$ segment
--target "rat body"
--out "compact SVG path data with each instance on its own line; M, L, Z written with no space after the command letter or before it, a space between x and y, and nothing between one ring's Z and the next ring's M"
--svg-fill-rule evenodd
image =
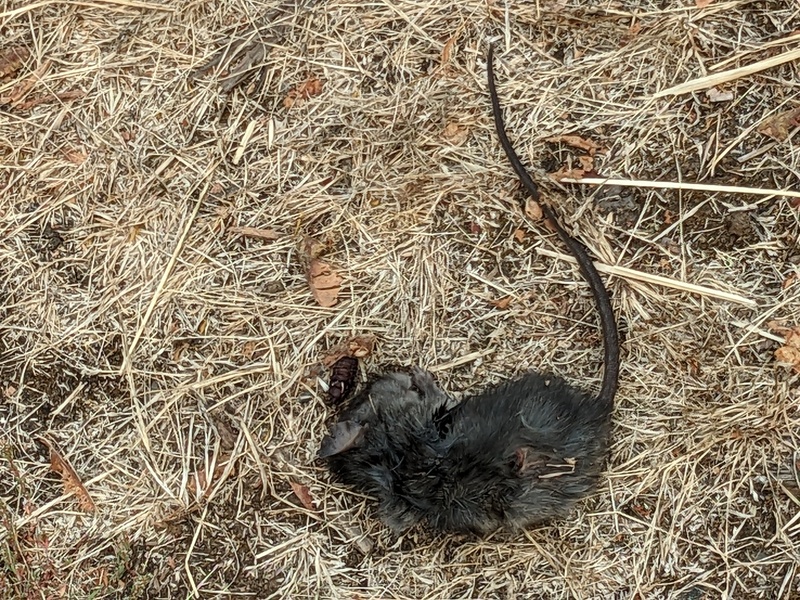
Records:
M411 373L391 372L376 380L352 401L324 439L318 456L325 458L332 473L345 484L378 499L380 518L398 533L423 520L438 530L486 533L502 528L520 528L566 516L574 504L594 489L601 476L607 454L619 368L619 352L617 331L609 296L585 249L565 232L548 206L541 206L545 216L575 257L597 303L604 340L604 374L601 392L595 397L558 377L532 372L456 403L437 387L430 374L415 367ZM494 81L492 47L487 60L488 81L497 133L510 162L528 193L538 201L538 191L507 138Z

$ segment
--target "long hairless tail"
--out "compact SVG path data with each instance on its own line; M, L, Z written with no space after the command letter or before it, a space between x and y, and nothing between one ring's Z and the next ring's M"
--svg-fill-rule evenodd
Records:
M617 388L620 362L618 332L609 295L598 272L584 247L567 233L560 224L553 210L544 203L539 202L544 215L577 260L581 272L587 281L595 299L600 318L600 323L604 340L604 373L599 399L605 402L613 403ZM513 168L522 184L533 199L539 201L538 187L533 181L515 151L506 134L502 111L497 95L493 67L493 48L490 44L487 59L488 86L490 93L496 130L501 144Z

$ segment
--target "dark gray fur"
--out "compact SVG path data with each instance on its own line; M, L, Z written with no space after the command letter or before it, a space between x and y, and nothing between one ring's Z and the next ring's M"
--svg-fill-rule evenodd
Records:
M543 206L544 214L576 257L597 301L605 347L605 369L601 393L595 397L555 376L531 373L454 404L435 384L430 374L420 369L385 374L352 401L324 440L320 453L338 480L378 499L380 518L394 530L403 531L423 520L438 530L486 533L501 528L520 528L566 516L574 504L593 490L601 477L608 449L613 401L617 386L619 356L616 326L607 292L585 249L560 227L551 208ZM490 47L488 62L489 87L499 139L523 185L535 199L539 193L507 140L494 84L492 51Z

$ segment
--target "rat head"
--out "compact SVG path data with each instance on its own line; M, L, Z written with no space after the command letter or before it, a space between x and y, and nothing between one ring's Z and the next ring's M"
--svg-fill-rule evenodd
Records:
M380 430L395 430L422 425L430 416L428 408L432 404L427 397L427 381L421 381L431 376L425 372L415 368L413 377L403 372L390 373L375 381L369 388L354 399L348 408L331 428L330 433L323 440L318 456L322 458L327 458L362 446L368 437L367 432L371 430L376 433Z

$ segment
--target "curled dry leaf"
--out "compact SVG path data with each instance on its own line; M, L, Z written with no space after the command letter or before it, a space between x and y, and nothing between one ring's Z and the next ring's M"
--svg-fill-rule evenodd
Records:
M0 51L0 79L13 74L23 66L24 61L30 57L30 52L27 48L20 46L16 46Z
M712 3L713 0L695 0L696 7L700 9L704 8L708 6Z
M306 509L310 511L316 511L309 489L306 485L294 481L290 481L290 484L295 495Z
M454 122L450 122L445 127L442 134L445 140L455 146L463 145L469 136L469 130L459 124Z
M220 479L223 475L231 459L231 454L228 452L223 452L218 455L213 471L209 472L209 466L213 460L213 456L208 456L202 468L198 469L189 479L187 483L187 489L194 500L200 500L207 499L214 486L218 484Z
M325 245L321 242L310 236L304 236L302 250L309 259L315 259L321 256L325 249Z
M452 51L454 46L457 39L457 35L454 35L445 43L441 54L440 65L443 67L447 65L450 61L452 55Z
M332 268L331 266L317 258L311 260L307 274L308 283L314 297L320 306L327 307L333 307L338 301L338 296L342 279Z
M375 344L375 336L367 335L353 337L342 343L331 348L322 359L322 364L328 368L338 361L341 357L352 357L362 359L368 356L373 352Z
M490 300L490 304L499 309L503 310L507 309L510 304L512 299L511 296L507 296L497 300Z
M97 507L77 474L67 459L60 454L53 443L45 438L39 438L40 442L48 448L50 461L51 470L62 477L65 492L74 494L78 502L79 507L85 512L95 512Z
M780 362L790 365L796 373L800 373L800 326L792 327L785 327L770 321L769 326L774 331L778 331L785 336L784 345L775 351L775 358Z
M560 135L547 138L544 140L552 143L563 143L569 146L581 149L587 151L591 157L598 153L602 154L606 152L606 150L596 143L590 140L577 135Z
M521 243L524 241L525 237L525 231L521 229L516 229L513 235L513 236L517 241L517 242ZM527 210L526 213L527 215Z
M267 241L274 241L280 238L280 234L272 229L265 229L245 226L243 227L232 227L228 230L233 234L237 234L243 237L247 237L259 239Z
M541 207L536 201L531 198L527 198L525 202L524 213L530 218L535 221L541 220L543 216L543 212ZM521 241L521 238L517 238ZM524 232L522 234L524 237Z
M559 182L565 179L581 179L590 173L581 168L567 168L566 166L562 166L559 170L548 175L553 180Z
M789 136L790 131L794 128L800 125L800 107L796 107L765 119L757 128L758 132L774 139L779 142L785 141Z
M352 356L358 358L364 358L370 355L374 349L375 339L373 336L357 336L348 341L348 348Z
M305 81L299 84L289 91L283 102L284 108L290 108L300 101L308 99L321 93L325 82L314 76L309 76Z

